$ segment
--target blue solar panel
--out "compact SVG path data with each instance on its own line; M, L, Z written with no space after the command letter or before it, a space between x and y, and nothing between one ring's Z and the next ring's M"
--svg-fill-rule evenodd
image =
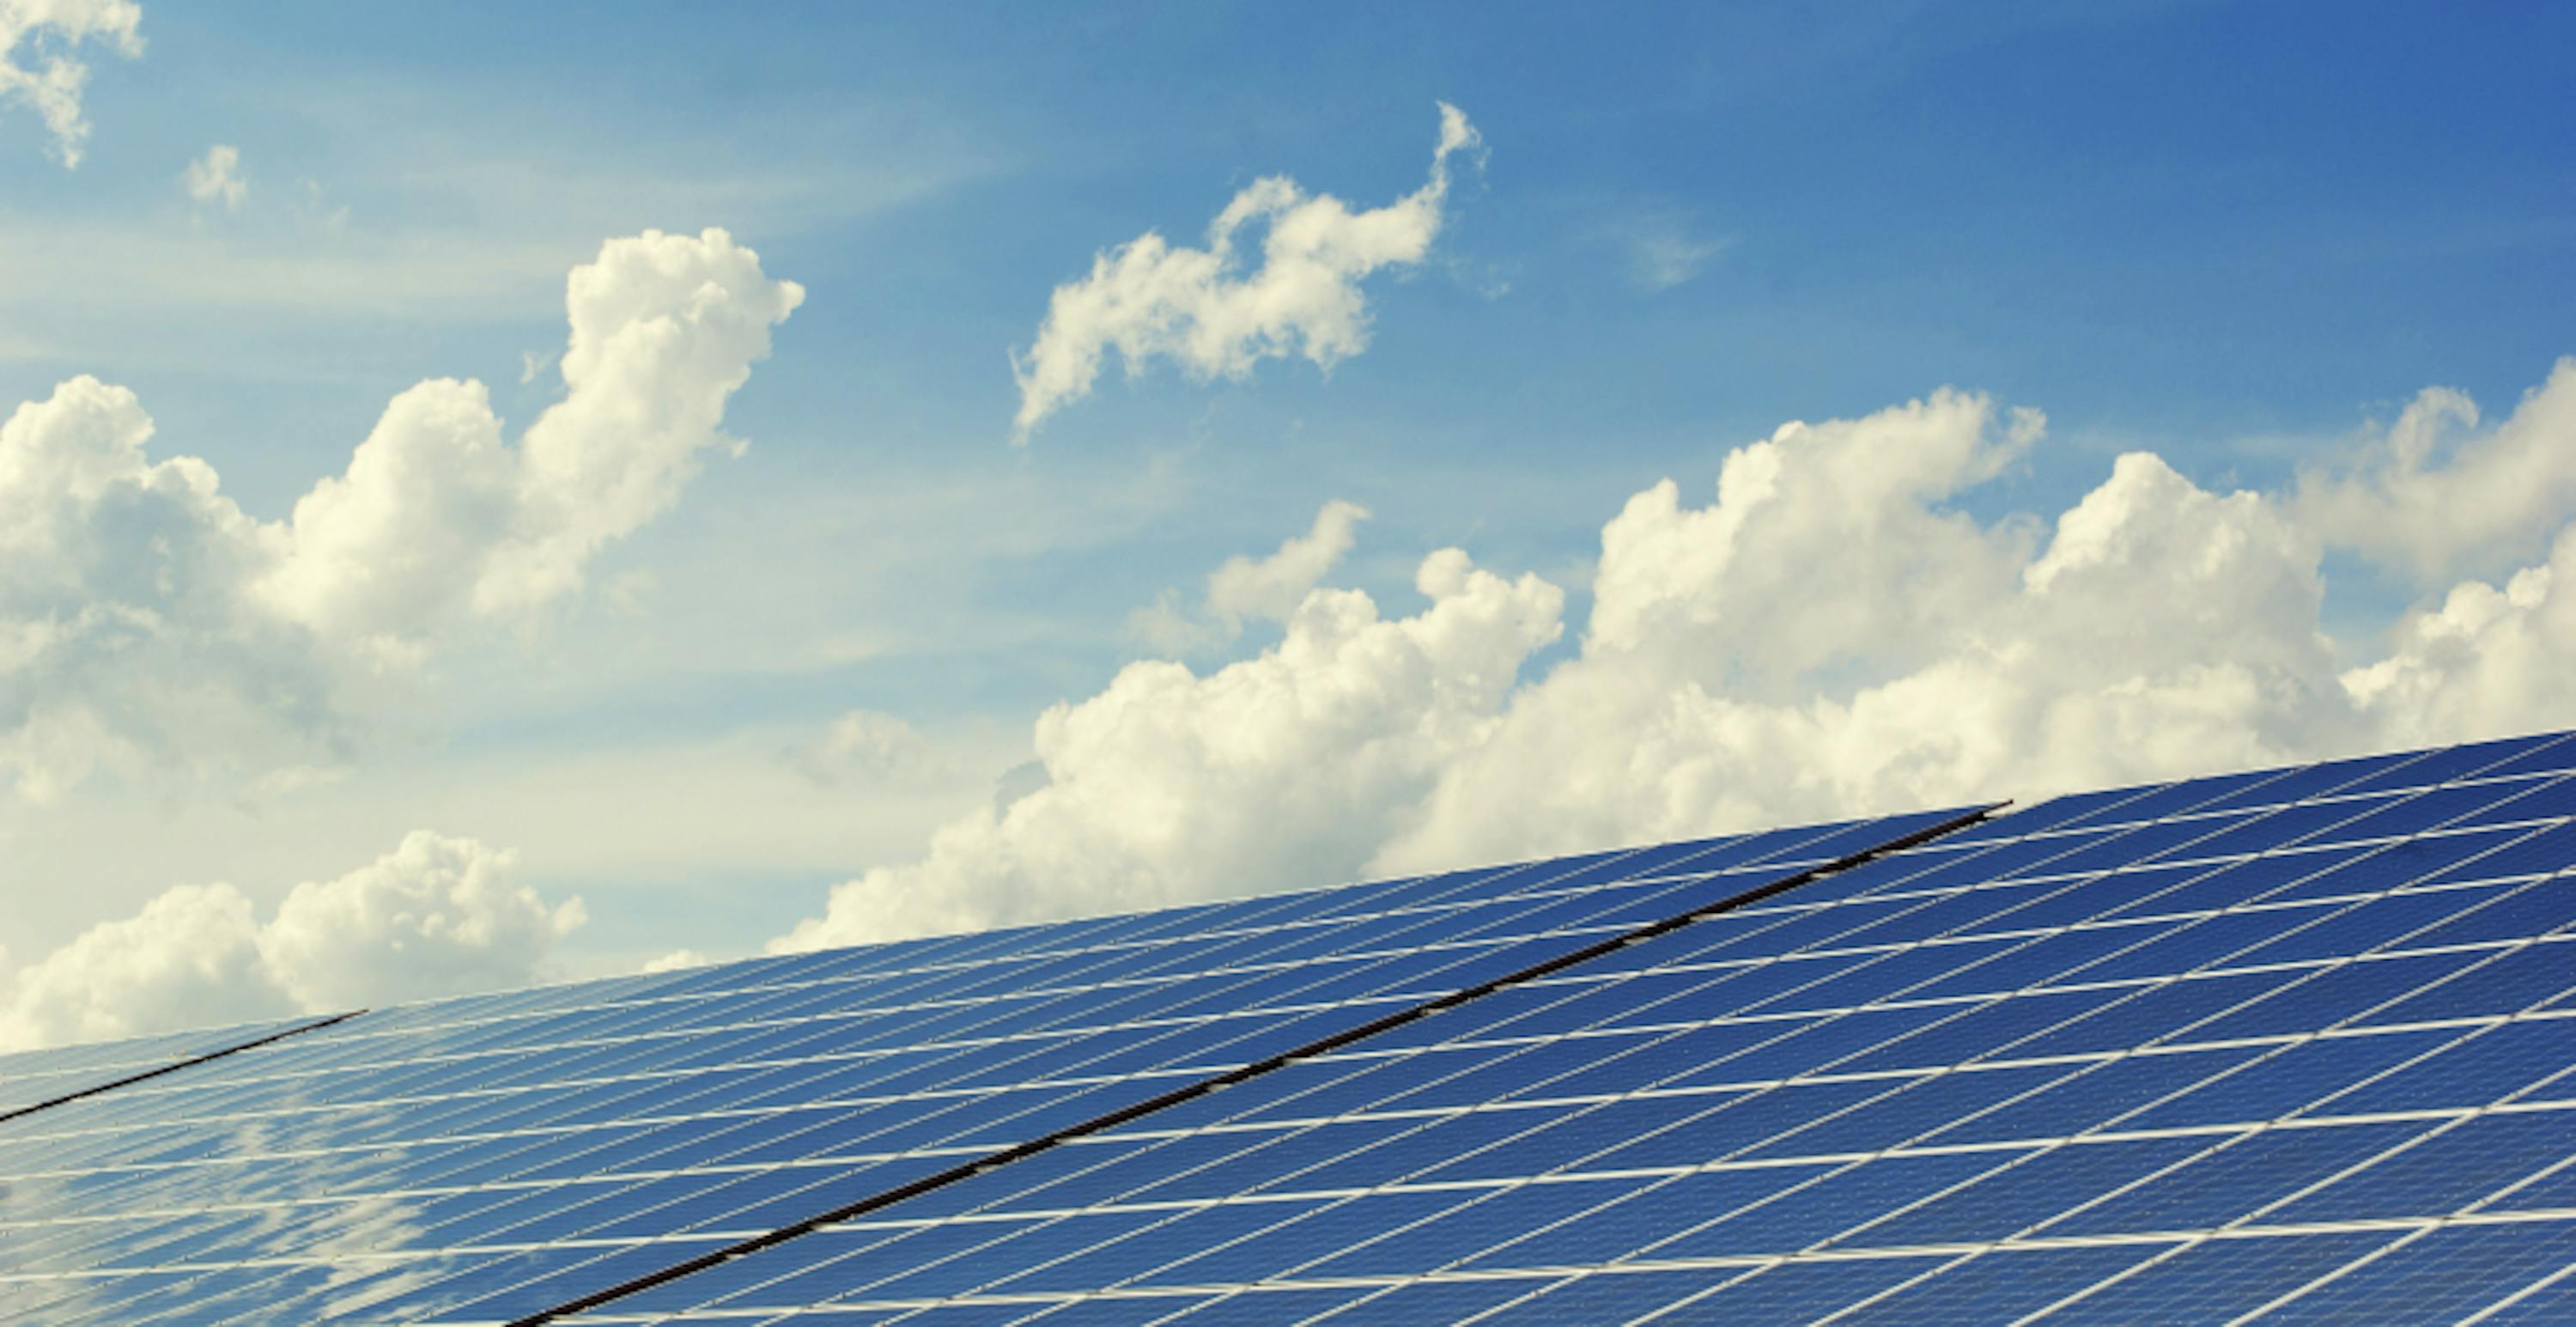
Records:
M2556 1304L2576 1242L2576 891L2554 737L2092 795L1996 820L1579 963L863 1216L602 1305L573 1321L924 1321L980 1307L1040 1322L1052 1307L1117 1302L1127 1321L1220 1322L1266 1294L1339 1294L1313 1321L2011 1321L2018 1318L2463 1317L2487 1307Z
M39 1050L0 1054L0 1121L119 1085L165 1074L190 1064L295 1031L318 1020L298 1019L204 1029Z
M1087 1323L2198 1320L2394 1317L2541 1322L2576 1301L2576 737L2553 735L2070 796L1976 824L1926 813L406 1006L322 1026L242 1030L0 1059L0 1158L0 1320L120 1322L724 1322Z
M53 1320L144 1321L178 1311L198 1320L511 1318L592 1293L695 1255L827 1213L1363 1025L1957 817L1932 812L1177 909L416 1005L378 1013L0 1125L0 1303ZM934 1262L912 1273L913 1294L963 1290ZM86 1050L54 1056L65 1065L101 1062Z

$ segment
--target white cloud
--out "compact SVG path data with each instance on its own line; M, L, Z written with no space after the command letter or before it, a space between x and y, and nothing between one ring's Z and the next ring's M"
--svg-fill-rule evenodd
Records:
M298 884L265 924L248 896L230 884L174 886L129 918L103 923L12 975L0 991L0 1049L119 1037L174 1028L327 1011L525 984L542 976L553 942L584 921L579 899L549 906L533 889L510 882L513 854L423 831L409 834L393 852L333 880Z
M1256 618L1283 622L1352 546L1357 524L1370 516L1367 510L1354 503L1335 498L1321 508L1307 534L1287 540L1270 556L1257 560L1241 556L1230 559L1209 576L1206 605L1211 613L1228 620Z
M142 10L133 0L0 0L0 105L21 102L37 112L53 137L53 152L68 169L78 166L90 128L84 117L81 99L90 68L75 53L86 44L98 44L129 58L141 55L142 41L138 33Z
M802 299L795 284L765 278L753 253L715 229L697 237L650 233L609 242L569 279L570 340L562 364L567 394L509 444L481 383L440 378L397 395L339 477L322 480L282 522L255 520L220 492L215 469L195 457L147 458L154 426L131 391L79 376L0 423L0 775L42 801L101 771L169 770L244 787L275 772L293 778L340 763L351 729L340 703L344 681L420 659L438 639L474 622L514 622L580 587L591 556L671 506L707 449L732 445L719 429L724 402L769 348L768 330Z
M2576 525L2560 530L2547 563L2517 571L2501 588L2476 580L2454 587L2439 605L2410 615L2396 631L2396 649L2388 658L2345 674L2344 685L2395 743L2430 743L2452 734L2483 734L2576 723L2576 582ZM2557 445L2568 447L2571 437L2561 433Z
M2014 411L1999 420L1985 397L1947 391L1860 419L1782 425L1770 438L1735 449L1721 465L1716 503L1698 511L1681 508L1679 488L1669 479L1636 495L1604 529L1587 649L1663 655L1664 669L1705 668L1730 690L1773 699L1801 694L1813 672L1857 667L1879 675L1949 650L1976 606L2005 591L2031 537L2023 522L1988 529L1942 505L1950 495L1995 475L2035 440L2044 424L2037 412Z
M1285 176L1264 177L1236 195L1209 227L1207 248L1175 247L1153 232L1097 255L1087 278L1056 287L1032 348L1013 362L1022 399L1015 425L1022 438L1047 415L1090 393L1105 352L1114 347L1132 377L1156 356L1171 358L1201 377L1243 377L1260 359L1301 355L1325 369L1365 348L1369 315L1358 283L1381 268L1419 263L1442 226L1452 154L1478 151L1482 140L1458 108L1440 103L1441 130L1427 183L1390 205L1357 213L1331 194L1309 196ZM1259 267L1247 273L1237 236L1255 221L1266 224Z
M182 174L182 183L190 198L201 205L220 203L226 211L238 211L248 191L247 181L239 175L240 155L238 149L229 145L217 144L210 147L204 156L190 163Z
M1299 884L1354 873L1456 755L1479 742L1495 719L1523 658L1559 634L1560 592L1534 576L1506 582L1451 548L1425 559L1416 586L1432 602L1415 616L1386 620L1360 591L1316 590L1288 621L1285 639L1260 655L1201 677L1179 663L1143 662L1124 668L1101 696L1050 710L1037 724L1036 747L1047 781L1002 807L978 809L944 827L921 863L874 870L833 890L827 915L801 924L775 947L794 949L1128 907L1154 906Z
M1526 684L1516 673L1555 629L1555 588L1484 576L1476 649L1397 649L1454 607L1435 587L1454 551L1424 564L1433 611L1386 623L1349 591L1313 590L1277 649L1203 679L1172 663L1131 664L1099 697L1048 713L1038 732L1048 783L998 811L969 814L942 830L924 861L870 871L779 944L790 947L1016 921L1856 814L2119 783L2576 725L2575 509L2562 498L2543 520L2562 529L2550 560L2495 585L2471 582L2394 625L2382 659L2349 668L2322 629L2325 554L2340 527L2305 525L2306 501L2253 492L2210 492L2148 452L2120 456L2101 485L2052 519L1975 520L1950 505L2041 439L2040 416L1948 390L1858 419L1788 425L1727 455L1710 505L1688 508L1670 480L1637 494L1605 528L1589 623L1579 653ZM2543 404L2567 375L2563 366L2488 448L2467 450L2448 468L2410 462L2411 482L2442 490L2503 453L2576 452L2576 427Z
M696 949L682 948L663 953L646 961L639 970L646 974L651 974L704 966L714 961L706 954Z
M2481 413L2468 396L2448 388L2421 391L2386 432L2330 464L2302 472L2296 503L2302 520L2336 542L2412 574L2420 584L2437 585L2454 575L2492 572L2538 553L2576 502L2576 356L2559 360L2544 383L2525 394L2510 417L2483 433L2476 432Z
M36 801L50 801L98 772L140 773L148 768L239 786L272 771L335 765L346 734L331 707L331 665L303 628L248 607L248 586L284 551L287 533L249 518L218 492L213 470L192 457L150 462L142 451L153 427L130 392L83 377L62 384L46 402L24 404L0 425L0 775Z
M586 914L578 898L551 907L531 888L510 882L515 854L419 830L378 861L329 881L296 885L257 938L263 965L299 1007L309 1010L346 1008L368 1003L419 999L461 991L505 988L529 980L556 939L583 924Z
M2207 494L2149 454L2122 456L2107 481L2059 519L2044 553L1953 516L1949 541L1828 556L1859 514L1838 509L1834 485L1783 482L1804 498L1762 516L1782 542L1737 546L1759 566L1711 577L1677 601L1661 585L1645 614L1626 583L1603 576L1584 653L1518 695L1494 738L1447 770L1419 826L1379 855L1380 870L1685 836L1694 833L2179 775L2341 749L2361 739L2316 626L2323 595L2315 544L2256 494ZM1605 535L1605 573L1622 521L1633 543L1684 567L1703 561L1723 538L1724 500L1702 513L1632 505ZM1930 450L1959 423L1907 406L1805 436L1872 436L1891 464ZM1899 532L1933 516L1925 492L1881 491L1881 517ZM1836 611L1846 596L1865 606L1903 593L1920 586L1924 603L1875 608L1883 635ZM1833 450L1794 446L1777 455L1783 481L1837 462ZM1955 593L1963 566L1986 593ZM1723 646L1727 621L1741 623L1741 641ZM1989 579L1999 556L2010 574L1998 585ZM1952 475L1973 483L1974 459Z
M423 382L395 398L342 477L324 480L295 506L289 554L258 587L273 608L320 631L402 650L453 613L509 616L579 588L589 556L673 506L706 449L738 446L719 431L725 402L770 349L769 330L803 301L800 286L764 276L756 254L714 228L697 237L652 232L607 243L594 262L575 269L568 282L569 342L559 366L567 392L508 446L482 383L445 379Z
M820 737L789 752L791 762L810 777L821 783L876 782L922 772L934 757L927 739L898 716L859 708L838 716Z
M1307 534L1290 537L1268 557L1234 556L1207 577L1201 614L1187 612L1177 593L1167 592L1129 617L1129 632L1153 649L1179 657L1231 644L1249 619L1284 621L1354 545L1356 526L1371 515L1364 507L1338 498L1324 504Z
M103 923L11 976L0 1011L0 1047L16 1049L119 1037L183 1026L277 1017L293 1012L293 1006L260 965L255 910L249 898L228 884L176 886L157 897L131 918Z

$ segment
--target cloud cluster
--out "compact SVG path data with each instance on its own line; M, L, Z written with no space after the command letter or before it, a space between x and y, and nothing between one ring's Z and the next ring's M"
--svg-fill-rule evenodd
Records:
M90 68L75 53L86 44L98 44L129 58L140 55L143 46L138 31L142 10L134 0L0 0L0 104L21 103L36 111L53 137L53 153L68 169L78 166L90 128L84 116L81 98Z
M2454 587L2437 606L2410 615L2396 631L2396 647L2385 660L2346 672L2343 682L2354 700L2377 717L2393 743L2431 743L2453 734L2487 734L2576 723L2576 579L2576 526L2559 532L2547 562L2515 571L2502 586L2471 580Z
M875 870L833 890L827 914L801 924L774 947L796 949L1246 893L1356 873L1459 755L1486 740L1524 659L1560 634L1561 592L1533 575L1507 582L1450 548L1425 559L1415 582L1429 604L1411 617L1386 618L1361 591L1320 589L1305 597L1276 646L1202 677L1177 662L1141 662L1123 669L1100 696L1047 711L1035 732L1045 783L1001 807L979 809L940 830L925 861Z
M2208 494L2151 455L2133 454L2058 522L2043 552L2016 555L2008 538L1962 521L1954 533L2006 558L2007 576L1987 599L1942 594L1957 568L1897 545L1838 558L1837 530L1874 514L1836 509L1827 490L1767 514L1780 544L1762 549L1765 568L1813 566L1810 584L1717 581L1689 601L1714 621L1674 612L1616 632L1639 617L1621 582L1604 575L1584 653L1522 692L1495 738L1447 771L1418 827L1379 856L1382 868L1674 837L1710 830L2125 782L2338 751L2361 739L2317 624L2323 591L2315 544L2254 494ZM1706 552L1710 512L1631 507L1605 536L1605 571L1622 522L1637 542ZM1832 612L1834 600L1902 594L1920 584L1940 610L1889 611L1883 640ZM1938 440L1906 430L1930 421L1910 407L1868 418L1897 450L1929 450ZM1932 513L1913 497L1895 497L1881 514L1897 527ZM1715 645L1729 616L1747 624L1732 649ZM1785 624L1813 631L1805 639L1770 636Z
M769 349L769 330L801 301L799 287L765 277L754 253L715 229L696 237L653 232L609 242L568 280L569 341L560 365L566 394L510 443L479 381L425 381L394 398L340 476L322 480L282 522L254 519L220 491L215 469L196 457L149 458L153 424L131 391L80 376L0 423L0 779L43 801L103 770L176 770L245 787L337 766L350 734L338 701L341 679L417 662L440 637L474 623L517 621L580 587L592 555L673 505L708 449L735 445L720 430L725 401Z
M1153 232L1096 255L1088 277L1057 287L1031 349L1013 361L1021 398L1015 424L1021 438L1052 412L1090 393L1106 351L1114 348L1132 376L1156 356L1172 359L1200 377L1242 377L1261 359L1301 355L1325 369L1365 348L1369 319L1359 283L1379 269L1420 262L1442 226L1453 154L1477 152L1482 142L1462 111L1440 102L1440 131L1428 181L1387 206L1358 212L1330 194L1308 196L1290 178L1267 176L1238 193L1210 225L1205 249L1172 245ZM1256 222L1264 225L1259 266L1248 271L1239 237Z
M2478 406L2457 389L2433 388L2421 392L2382 435L2302 474L2295 502L2301 520L2328 538L2431 585L2539 551L2576 504L2576 358L2563 358L2505 421L2481 434Z
M408 835L392 853L335 879L298 884L265 923L248 895L230 884L182 885L163 892L130 918L103 923L0 983L0 1050L104 1039L169 1028L287 1016L521 985L541 977L553 943L585 920L579 899L549 906L533 889L511 882L512 854L423 831Z
M2411 416L2359 446L2348 479L2287 495L2206 490L2152 453L2121 455L2098 486L2053 518L1972 519L1951 504L2042 440L2042 418L1950 390L1857 419L1791 424L1727 454L1708 505L1690 506L1670 480L1636 494L1606 526L1581 649L1535 680L1518 677L1525 659L1557 631L1555 587L1464 572L1464 554L1436 553L1423 567L1429 611L1388 622L1350 591L1312 590L1278 646L1202 678L1168 662L1131 664L1099 697L1049 712L1037 729L1046 787L942 830L926 861L868 872L780 943L792 948L1230 895L1268 887L1532 856L1792 821L2143 780L2576 724L2576 501L2566 496L2439 524L2350 526L2342 502L2427 512L2509 474L2534 487L2576 450L2576 374L2563 364L2505 420L2432 461ZM2547 562L2460 586L2389 625L2384 641L2337 644L2322 629L2329 548L2435 550L2442 566L2548 525L2561 528Z
M1321 507L1308 533L1291 537L1267 557L1236 556L1208 576L1201 610L1194 615L1172 591L1129 616L1129 633L1156 650L1181 657L1233 643L1249 620L1285 622L1354 544L1357 526L1371 514L1356 503L1335 498Z

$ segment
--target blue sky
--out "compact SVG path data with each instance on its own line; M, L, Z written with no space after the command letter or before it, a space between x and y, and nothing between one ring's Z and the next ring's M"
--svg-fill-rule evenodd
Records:
M1046 891L1027 868L914 875L938 829L1027 787L1038 715L1110 693L1123 665L1161 653L1135 615L1159 600L1190 617L1220 563L1268 555L1339 498L1372 513L1321 582L1366 591L1387 623L1425 611L1416 564L1451 545L1506 580L1531 572L1563 591L1562 630L1505 660L1514 686L1584 657L1605 522L1664 477L1704 508L1729 453L1792 420L1860 419L1948 386L2047 412L2045 436L1965 460L1902 496L1905 517L1967 524L2026 564L2125 451L2151 451L2198 490L2257 492L2303 532L2327 668L2370 666L2459 580L2494 582L2549 560L2554 514L2458 540L2411 534L2412 574L2351 509L2293 502L2302 469L2369 462L2423 388L2457 388L2485 411L2453 446L2557 503L2555 415L2506 423L2576 344L2576 106L2562 86L2576 19L2556 6L2180 4L1360 8L920 6L145 6L137 56L36 31L12 58L86 61L84 157L73 170L29 106L0 101L0 402L42 402L80 373L131 389L156 424L149 455L202 457L250 520L282 523L414 382L484 381L510 438L563 393L564 279L615 237L720 227L805 295L730 401L702 473L590 555L579 591L506 626L475 619L398 668L296 657L333 681L285 707L335 743L310 781L136 739L137 762L0 810L0 837L32 871L0 918L21 968L182 883L233 882L259 912L426 829L517 852L511 879L546 899L585 898L544 970L601 971L675 948L744 953L817 911L828 887L883 867L893 893ZM1275 174L1367 210L1422 186L1442 101L1473 119L1482 164L1460 164L1426 253L1361 277L1369 339L1327 371L1291 355L1212 381L1165 358L1119 367L1015 444L1012 353L1029 351L1055 290L1146 231L1192 245L1235 192ZM1395 795L1417 808L1370 843L1263 842L1285 880L1543 845L1431 832L1477 784L1447 747ZM2372 727L2287 717L2256 746L2159 756L2189 766L2571 718L2545 688L2526 704ZM795 781L798 756L853 710L892 716L921 767ZM1940 658L1855 641L1794 666L1805 696L1838 704ZM1222 870L1224 854L1115 867L1156 886L959 913L971 920L1186 897L1166 876ZM1736 815L1832 814L1896 792L1702 802L1671 820L1575 819L1641 835ZM1195 678L1263 657L1296 629L1255 615L1187 653ZM1650 685L1716 695L1790 664L1752 654ZM180 174L218 143L238 151L239 200L191 198ZM73 705L30 673L0 686L17 730ZM2243 660L2220 623L2196 662ZM705 784L703 833L673 822ZM2065 778L2152 770L2057 762Z

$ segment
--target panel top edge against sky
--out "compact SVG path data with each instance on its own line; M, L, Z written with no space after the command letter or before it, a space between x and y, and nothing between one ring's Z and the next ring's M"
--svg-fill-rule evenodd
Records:
M2379 778L2373 773L2368 773L2357 765L2348 765L2325 776L2311 777L2311 782L2325 789L2318 795L2330 800L2339 786L2366 778ZM1582 870L1581 861L1597 861L1597 854L1590 858L1558 858L1556 879L1563 879ZM1962 855L1976 855L1976 853L1946 853L1938 847L1943 840L1932 840L1932 848L1923 851L1927 858L1958 858ZM2376 763L2370 763L2370 768L2381 770L2392 770L2421 757L2421 751L2415 758L2404 758L2400 760L2380 760ZM2489 778L2468 778L2468 783L2497 783ZM1784 899L1794 899L1799 895L1791 891ZM2280 801L2280 807L2290 807L2290 801ZM2203 794L2208 794L2210 787L2200 788ZM2231 796L2231 794L2218 794L2218 796ZM1805 843L1814 843L1813 839Z
M1874 817L1657 843L1424 874L1289 889L1245 898L1124 912L787 955L765 955L675 972L570 979L505 990L406 1002L375 1010L334 1030L343 1037L390 1033L445 1012L450 1023L656 1000L767 984L738 977L791 972L828 954L841 963L860 953L887 957L908 952L945 963L991 958L1015 939L1052 934L1077 939L1152 920L1174 928L1192 919L1250 910L1249 920L1314 897L1452 881L1461 888L1553 865L1568 873L1653 854L1675 855L1665 869L1685 867L1694 847L1704 856L1730 845L1805 830L1812 836L1890 818ZM2148 800L2193 787L2208 789L2202 804L2312 769L2353 766L2345 792L2402 786L2406 771L2442 761L2471 763L2469 769L2444 774L2501 773L2562 749L2576 762L2576 731L2559 731L2313 765L2293 765L2116 789L2068 793L1997 814L1935 840L1940 847L1960 849L2048 829L2070 829L2149 809ZM16 1067L17 1074L117 1046L131 1046L144 1057L154 1045L255 1039L264 1030L295 1022L284 1018L19 1052L0 1058L0 1082Z
M1790 911L1826 907L1850 897L1903 895L1911 883L1976 870L1979 860L2001 861L2015 847L2047 849L2062 839L2067 847L2044 858L2011 861L2005 875L2045 880L2044 863L2071 857L2098 843L2105 850L2152 824L2145 812L2189 818L2221 802L2256 823L2305 803L2404 789L2420 797L2441 788L2519 779L2549 784L2548 775L2576 772L2576 732L2557 732L2423 750L2181 780L2171 783L2066 795L2015 814L2003 814L1871 861L1849 872L1791 892L1775 904ZM2155 847L2126 869L2149 869L2162 862L2190 872L2211 869L2182 844ZM2321 830L2294 835L2261 852L2298 852ZM2223 833L2239 816L2213 820L2213 834ZM2406 837L2442 832L2438 826Z
M1791 914L1890 893L1902 896L1906 882L1943 862L1976 858L2023 841L2024 836L1990 840L1962 851L1945 836L1915 849L1884 855L1848 874L1866 881L1856 895L1841 895L1819 902L1807 899L1803 891L1793 890L1777 901ZM1596 964L1578 964L1537 984L1542 989L1569 982L1562 999L1580 998L1583 988L1594 983L1626 981L1675 961L1693 964L1691 930L1688 926L1608 957L1613 970L1601 971ZM1454 1022L1434 1017L1390 1038L1375 1038L1336 1049L1331 1059L1407 1058L1463 1038L1474 1042L1490 1035L1477 1019ZM1210 1128L1229 1111L1243 1109L1250 1100L1217 1103L1217 1115L1193 1119L1190 1112L1171 1122L1184 1132ZM2449 774L2456 780L2516 757L2487 750L2479 760ZM2348 780L2373 776L2353 773L2354 762L2344 762L2346 768L2334 772ZM1139 1121L1143 1132L1153 1132L1154 1121ZM2399 762L2379 761L2368 764L2391 769ZM2576 758L2576 746L2569 746L2564 754ZM2272 809L2284 810L2297 804L2285 802ZM2427 784L2421 791L2429 794L2438 784ZM2527 750L2544 744L2529 743ZM2009 819L1988 824L2009 824Z
M2555 768L2576 767L2576 730L2559 730L2410 750L2232 771L2105 789L2072 791L2005 808L1982 823L1943 837L1943 845L1959 846L2000 837L2020 837L2042 830L2122 823L2191 811L2219 811L2225 801L2274 789L2280 780L2312 771L2349 771L2338 784L2322 790L2345 795L2435 784L2470 777L2497 777L2536 770L2535 758L2564 757ZM2161 797L2188 798L2185 804L2168 806L2146 800Z
M2166 799L2169 813L2220 801L2239 808L2259 806L2267 816L2289 811L2311 798L2333 798L2361 784L2383 789L2398 770L2413 767L2417 774L2396 783L2422 796L2451 783L2493 783L2478 774L2562 741L2563 737L2486 746L2482 749L2453 748L2260 772L2254 777L2226 776L2165 786L2182 794ZM1895 884L1939 863L1976 858L2028 839L2047 837L2053 825L2044 817L2003 836L1963 848L1939 837L1912 853L1890 853L1848 875L1868 874L1875 868ZM1394 1047L1376 1046L1401 1057L1427 1049L1411 1036L1398 1036ZM2142 844L2147 859L2165 854L2169 846L2159 840ZM1362 1039L1337 1053L1371 1054L1371 1039ZM2247 790L2263 784L2272 784L2270 793L2248 799ZM1436 1017L1419 1026L1438 1042ZM2309 831L2295 825L2287 843L2302 841ZM2212 825L2212 833L2225 833L2233 817ZM2094 840L2092 836L2077 836L2067 851ZM1782 900L1794 907L1801 894L1793 890ZM1183 1129L1208 1126L1207 1120L1183 1122ZM1633 952L1641 958L1656 948L1650 943ZM2118 839L2125 830L2113 827L2103 837ZM2093 810L2105 811L2104 799L2095 798ZM2011 826L2016 816L1993 823ZM1134 1122L1150 1128L1151 1119Z
M309 1014L143 1034L0 1054L0 1111L10 1110L32 1098L77 1089L61 1080L79 1077L103 1082L121 1075L190 1061L323 1018L328 1014ZM44 1092L33 1091L39 1083L48 1085Z
M1205 931L1210 936L1262 928L1262 919L1312 901L1401 886L1438 885L1439 893L1407 901L1387 911L1428 910L1468 893L1510 883L1508 894L1537 893L1592 873L1584 887L1626 880L1622 873L1599 870L1632 860L1651 864L1639 879L1695 874L1714 861L1717 875L1756 871L1767 877L1811 865L1801 845L1829 846L1838 837L1867 839L1869 825L1933 823L1960 813L1944 809L1812 824L1374 880L1279 891L1249 898L1137 911L782 956L764 956L671 973L583 979L388 1006L333 1029L334 1039L355 1039L446 1026L618 1006L641 1007L655 1003L809 984L889 978L926 970L1025 960L1193 934L1187 923L1239 912L1230 927ZM800 980L780 980L799 964L848 964L855 956L889 956L908 952L931 960L915 964L847 968ZM1071 945L1010 949L1010 940L1054 935L1072 939ZM1338 916L1327 909L1312 921L1347 921L1374 914L1365 909ZM1111 927L1148 927L1104 942Z

